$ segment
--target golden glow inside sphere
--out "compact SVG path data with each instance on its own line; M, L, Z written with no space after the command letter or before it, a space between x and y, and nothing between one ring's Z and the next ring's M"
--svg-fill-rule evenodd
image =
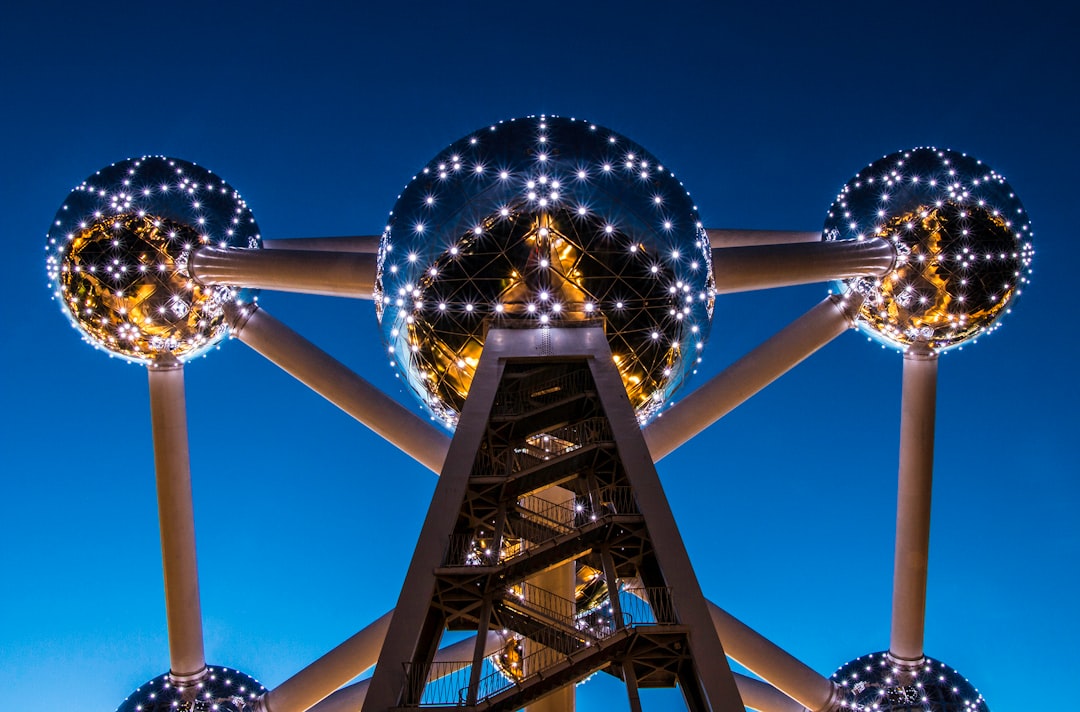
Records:
M204 245L256 248L262 246L258 227L249 209L234 189L207 170L181 160L161 157L146 157L120 162L100 171L73 190L57 214L46 240L47 270L55 297L88 342L131 361L146 362L165 352L185 361L208 350L228 334L223 307L228 301L249 302L255 293L223 286L204 287L195 283L186 269L192 251Z
M900 258L895 269L883 278L852 278L842 286L866 295L858 317L859 328L877 340L901 349L920 341L940 351L954 347L994 330L1028 282L1033 254L1031 226L1025 209L1003 177L974 158L953 151L930 148L919 148L889 155L871 164L846 184L828 212L823 231L826 240L884 238L896 243Z
M434 416L452 428L467 395L482 351L485 328L506 324L539 328L591 321L603 325L629 397L643 423L660 410L697 365L709 328L715 295L710 245L686 188L655 157L625 137L587 121L543 116L508 121L473 132L442 151L409 182L391 213L380 247L375 298L390 362Z

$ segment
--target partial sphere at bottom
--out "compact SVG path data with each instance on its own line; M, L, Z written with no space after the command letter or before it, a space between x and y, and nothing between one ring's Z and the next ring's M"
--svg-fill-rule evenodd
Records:
M990 712L983 697L970 682L950 666L928 657L916 666L899 665L886 651L870 654L844 664L833 675L831 680L843 690L842 709L863 712Z
M116 712L251 712L257 700L267 689L250 675L226 667L216 666L207 668L208 674L205 679L192 685L178 686L173 684L168 673L156 677L139 687L118 707Z

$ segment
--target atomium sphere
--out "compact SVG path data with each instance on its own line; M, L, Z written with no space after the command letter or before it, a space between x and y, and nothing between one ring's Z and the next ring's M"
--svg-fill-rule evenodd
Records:
M222 286L205 287L194 283L186 268L192 251L200 246L259 248L262 242L255 219L240 195L220 178L202 167L177 159L156 156L125 160L99 171L73 190L57 213L46 240L47 269L51 287L64 310L88 342L129 360L147 362L165 352L185 361L208 350L228 333L222 305L229 301L249 302L255 292Z
M957 152L932 148L918 148L883 157L866 168L845 185L828 212L823 231L826 240L863 239L874 236L889 239L896 245L900 257L896 269L882 278L853 278L841 288L857 290L866 296L857 320L860 329L877 340L901 348L920 341L938 350L945 350L992 331L1028 282L1033 254L1031 225L1022 205L1005 179L976 159Z
M207 679L191 685L179 686L173 684L168 673L156 677L139 687L117 708L117 712L251 712L257 699L266 692L265 687L247 674L225 667L209 667Z
M988 708L981 694L959 673L945 664L927 657L919 666L912 668L898 666L885 651L861 657L842 666L833 674L832 680L847 693L841 709L870 712L988 712Z
M698 362L709 328L715 295L709 242L689 195L672 173L641 146L610 130L583 120L542 116L507 121L475 131L444 149L412 179L396 202L381 242L375 293L377 311L391 363L435 417L453 427L475 374L487 327L514 324L540 327L592 321L602 323L631 401L643 423L665 404Z

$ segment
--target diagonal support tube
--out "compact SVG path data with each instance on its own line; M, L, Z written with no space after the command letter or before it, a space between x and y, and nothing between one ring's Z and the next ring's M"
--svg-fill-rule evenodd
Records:
M838 688L830 681L710 601L708 605L711 617L728 656L767 681L786 696L813 712L824 712L836 709L840 694ZM744 695L744 701L749 706L754 707ZM759 696L756 701L760 704L765 700ZM772 707L758 707L771 712Z
M310 712L355 712L361 708L365 699L370 682L370 678L340 689L310 708ZM474 636L439 650L434 657L434 662L441 664L435 667L446 674L450 674L469 664L466 660L471 657L476 640ZM506 642L500 633L493 631L487 634L482 657L487 657L497 652ZM446 664L460 661L462 667L453 667ZM282 712L275 707L274 712ZM787 712L785 709L776 712Z
M741 697L746 707L759 712L812 712L768 683L751 677L735 673L734 677Z
M277 687L263 695L258 704L257 712L305 712L376 662L393 613L390 611L297 673Z
M924 344L918 343L909 347L904 357L903 367L898 488L892 619L889 654L900 663L917 664L923 657L926 588L928 564L938 355Z
M170 677L176 685L193 684L206 674L192 498L183 365L170 355L156 357L148 369L150 401L167 619L170 654Z
M276 249L272 250L202 247L192 253L189 264L189 269L193 278L202 285L224 285L310 294L372 299L375 282L377 255L368 253Z
M370 678L336 690L311 707L284 707L273 697L290 681L263 696L261 712L354 712L360 709L366 697ZM734 674L736 684L746 706L760 712L817 712L818 708L811 710L785 694L769 683L739 674ZM436 663L460 662L462 666L467 666L475 643L475 637L470 637L438 651L434 659ZM499 633L494 631L487 634L482 657L488 657L500 649L506 642ZM449 668L439 664L439 671L449 674L461 668ZM369 661L367 657L355 661L354 671ZM752 637L759 635L743 625L740 633L745 637L747 630ZM729 624L726 630L717 632L730 635L732 628ZM797 661L787 661L787 665L802 665ZM810 679L815 674L811 671L805 678ZM372 630L379 621L364 630ZM826 680L819 678L826 685L832 685Z
M694 391L642 431L654 461L658 461L705 429L823 346L851 327L855 314L862 302L862 296L854 292L843 296L832 295Z
M355 418L374 432L434 472L440 472L450 444L450 438L398 403L329 355L254 305L227 305L226 311L235 336L240 340Z
M717 293L732 293L859 277L882 276L892 271L896 264L897 252L892 243L879 237L871 239L738 247L715 249L713 253L713 266Z

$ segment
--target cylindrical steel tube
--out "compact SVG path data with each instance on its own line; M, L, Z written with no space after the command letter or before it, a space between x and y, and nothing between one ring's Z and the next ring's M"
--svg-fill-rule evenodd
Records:
M899 466L892 619L889 654L901 662L919 662L923 657L926 586L928 565L937 378L937 354L923 344L915 344L904 354L903 369Z
M733 229L723 229L707 228L706 232L709 238L711 248L715 249L761 245L793 244L800 243L820 242L823 234L819 231L788 231Z
M838 693L831 682L710 601L709 610L726 654L751 671L766 680L778 690L813 712L821 712L832 709L836 702Z
M891 242L880 238L854 240L726 248L713 250L713 266L717 293L732 293L866 276L883 276L894 268L897 254Z
M450 438L398 403L345 366L257 307L228 305L226 309L234 334L243 342L359 421L392 444L436 473L440 472L449 446Z
M172 356L161 356L148 367L153 440L170 654L170 674L176 684L196 682L206 671L203 637L191 485L183 366Z
M533 590L540 589L568 602L575 601L576 579L576 563L568 562L530 577L524 587L526 598L530 598ZM573 526L573 513L574 491L558 486L554 486L530 495L539 503L546 516L566 526ZM525 707L525 712L573 712L576 706L576 689L574 685L566 685ZM530 656L540 651L544 646L526 638L524 645L523 671L527 675L532 674ZM568 615L574 615L572 609Z
M393 613L390 611L321 657L263 696L261 703L263 712L305 712L362 672L376 663Z
M355 712L361 709L367 693L370 679L366 679L338 690L311 708L308 712ZM434 662L440 664L437 669L442 673L448 675L470 665L470 659L475 643L475 638L467 638L436 652ZM484 652L485 657L496 653L506 642L498 632L488 632Z
M770 684L754 678L735 673L734 677L741 697L746 707L759 712L810 712L806 707L781 692Z
M189 266L192 277L202 285L225 285L311 294L369 299L373 297L377 256L373 254L359 253L276 249L272 250L202 247L192 253Z
M692 392L644 429L643 434L655 462L669 454L850 327L854 314L861 303L861 295L852 294L845 297L831 296Z

